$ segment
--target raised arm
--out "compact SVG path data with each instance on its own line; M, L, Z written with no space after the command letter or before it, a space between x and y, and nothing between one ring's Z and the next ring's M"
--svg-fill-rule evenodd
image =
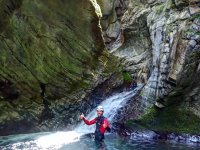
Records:
M83 120L87 125L91 125L95 123L96 123L96 118L94 118L94 119L90 121L88 120L84 117Z
M95 123L96 123L96 118L94 118L94 119L90 121L85 118L83 112L80 116L80 119L84 121L87 125L91 125Z

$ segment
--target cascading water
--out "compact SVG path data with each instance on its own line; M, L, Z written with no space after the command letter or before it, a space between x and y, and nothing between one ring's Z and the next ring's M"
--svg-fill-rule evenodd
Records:
M60 146L64 144L68 144L72 142L76 142L81 136L89 133L93 133L95 130L95 125L88 126L83 122L82 122L73 130L75 131L63 132L58 132L54 134L49 135L42 137L37 140L37 144L41 147L46 148L53 146L58 148ZM137 93L138 89L142 88L142 85L139 85L138 87L131 91L124 92L117 94L114 95L108 98L99 105L102 105L104 109L104 115L109 121L112 125L113 118L115 115L118 109L122 107L126 104L126 101L133 97L136 93ZM85 117L90 120L95 118L96 116L96 108Z
M137 91L143 87L144 86L140 85L138 87L131 91L123 92L115 95L108 98L100 104L104 109L104 116L109 120L110 124L112 124L114 116L116 115L117 110L124 106L129 99L133 97L137 92ZM81 133L88 134L86 133L91 133L95 131L95 126L89 126L85 124L83 123L85 122L81 122L75 129L76 132ZM90 120L95 118L96 116L96 109L93 110L93 111L86 116L86 118Z
M42 149L58 149L64 145L74 142L78 141L82 135L90 133L93 133L95 129L95 125L91 126L87 126L82 121L73 131L63 132L49 133L45 133L41 137L41 135L37 138L31 141L22 143L18 142L14 144L12 144L13 149L17 149L15 148L20 145L26 146L24 145L29 145L29 149L31 149L30 146L31 144L34 149L36 147ZM128 100L134 96L141 87L142 89L142 85L139 85L138 87L133 90L120 93L114 95L108 98L100 104L104 107L104 115L109 121L112 125L113 119L115 115L118 109L119 109L125 105L127 101ZM86 118L90 120L96 117L96 107L92 112L87 115ZM26 135L21 135L22 139L22 142L25 138L26 140ZM14 137L9 138L14 141L18 137L12 136ZM3 141L0 137L0 142ZM0 145L2 144L1 142Z
M91 126L87 126L82 121L73 131L52 133L52 132L41 133L31 134L19 135L15 135L0 137L0 149L3 150L58 150L56 149L63 150L94 150L95 148L94 142L91 142L92 139L83 135L94 132L95 128L95 125ZM142 149L146 150L151 149L159 150L160 149L169 149L176 148L177 150L182 149L192 150L192 147L188 147L184 145L176 145L165 143L159 144L154 141L146 140L148 141L142 140L136 140L133 144L128 141L121 139L113 134L108 134L105 141L106 149L111 150L119 150ZM140 85L134 90L120 93L112 96L108 98L100 104L104 107L105 111L104 112L104 116L108 118L109 122L112 124L114 121L115 116L118 110L123 106L128 105L129 100L133 98L144 85ZM92 119L96 117L96 108L91 113L86 116L87 119Z

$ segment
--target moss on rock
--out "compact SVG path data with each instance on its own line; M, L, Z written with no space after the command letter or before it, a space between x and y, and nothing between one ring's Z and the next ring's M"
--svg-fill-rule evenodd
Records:
M0 98L0 108L4 113L0 113L0 134L17 133L17 128L12 130L12 126L4 132L2 132L8 124L9 120L16 121L17 124L24 123L31 121L34 122L35 129L40 126L46 121L42 119L45 114L58 114L54 107L50 108L57 99L64 108L63 100L67 104L73 104L70 102L80 102L75 105L81 104L81 101L88 92L97 85L101 76L107 78L119 69L113 66L118 64L118 59L111 57L105 51L105 47L101 31L100 22L101 12L96 0L70 0L66 1L38 0L31 1L27 0L4 0L0 2L0 47L1 51L0 60L1 67L0 72ZM69 118L75 118L77 109L64 123L68 124ZM8 98L10 94L16 95L15 98ZM12 115L5 115L7 111L13 112ZM28 116L18 115L23 113ZM4 107L4 103L10 107ZM51 119L47 115L46 120ZM1 118L7 118L7 122ZM68 108L65 113L69 113Z
M147 114L143 116L139 119L139 124L147 128L158 132L171 133L187 133L198 134L200 131L199 125L200 123L200 118L198 117L190 111L186 110L182 110L177 107L169 107L162 110L158 110L154 108L151 108Z
M131 77L130 73L129 73L125 71L124 73L123 71L123 78L125 82L131 82L132 81L132 77Z

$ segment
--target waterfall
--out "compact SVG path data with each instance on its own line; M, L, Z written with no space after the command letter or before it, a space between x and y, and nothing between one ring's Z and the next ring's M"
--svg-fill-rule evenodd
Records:
M123 107L130 98L134 97L138 90L142 88L143 87L142 85L138 85L138 87L133 90L129 91L127 91L120 93L114 95L109 97L100 104L104 109L104 115L108 120L110 123L111 124L113 123L113 119L116 114L117 110L118 110ZM95 130L95 125L91 125L89 126L87 125L82 121L75 129L76 132L81 133L87 134L88 133L93 133ZM96 113L96 108L85 117L89 120L93 119L97 116Z
M36 142L39 148L40 147L46 149L53 146L53 147L57 147L57 148L65 144L67 144L78 141L81 136L85 134L92 133L95 131L95 125L89 125L91 126L86 125L83 121L72 131L64 132L58 132L51 134L43 136L36 140ZM118 110L124 106L125 106L128 101L135 96L140 89L144 87L143 86L141 83L138 87L133 90L115 94L115 95L109 97L100 104L104 109L104 115L108 120L110 123L111 124L112 124L114 116L116 115L117 111ZM85 117L89 120L93 119L97 116L96 112L96 108Z

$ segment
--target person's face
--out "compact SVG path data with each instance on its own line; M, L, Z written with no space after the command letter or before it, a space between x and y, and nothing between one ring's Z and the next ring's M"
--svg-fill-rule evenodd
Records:
M103 111L97 110L97 114L100 118L101 115L102 117Z

